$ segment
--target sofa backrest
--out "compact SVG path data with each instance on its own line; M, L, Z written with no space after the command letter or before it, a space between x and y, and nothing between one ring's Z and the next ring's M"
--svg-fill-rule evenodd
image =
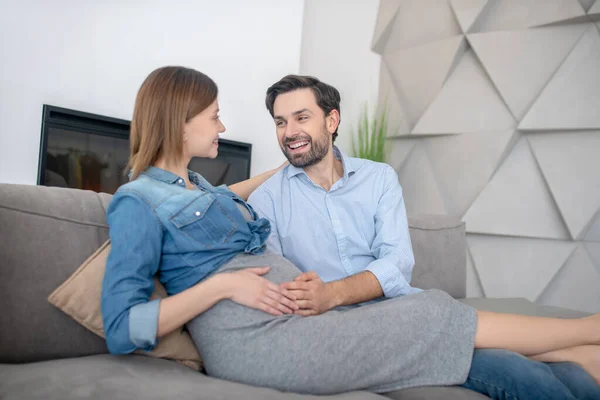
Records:
M40 186L0 184L0 292L3 296L0 318L0 363L19 363L106 353L107 349L104 340L90 332L48 302L47 297L61 284L99 247L108 239L108 229L105 218L106 208L111 199L111 195L81 190ZM425 289L435 288L444 290L456 298L465 297L466 279L465 226L457 217L439 216L409 216L410 233L416 262L411 285Z
M413 271L411 285L423 289L439 289L445 291L453 297L459 299L465 298L467 281L466 268L466 251L467 245L465 224L457 216L439 215L416 215L408 217L410 234L415 260L415 266Z
M103 339L90 332L47 301L47 297L75 271L109 236L105 217L106 207L112 196L89 191L39 186L0 184L0 290L3 306L0 315L0 363L30 362L51 359L108 353Z

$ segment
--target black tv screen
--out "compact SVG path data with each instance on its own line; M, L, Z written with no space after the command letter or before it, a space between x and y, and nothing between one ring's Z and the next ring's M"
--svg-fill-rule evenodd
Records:
M129 155L129 137L130 121L92 114L48 105L44 105L40 147L40 156L38 172L38 184L43 185L75 188L113 194L120 186L128 181L127 175L125 170ZM249 178L250 174L251 153L252 145L248 143L219 139L219 153L216 159L193 158L187 168L199 173L214 186L225 184L229 185Z

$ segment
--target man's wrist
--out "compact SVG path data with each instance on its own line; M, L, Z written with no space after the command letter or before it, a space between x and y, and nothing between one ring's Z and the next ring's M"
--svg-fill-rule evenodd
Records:
M325 284L328 294L328 309L332 309L336 307L340 306L344 304L344 300L343 285L342 281L334 281Z

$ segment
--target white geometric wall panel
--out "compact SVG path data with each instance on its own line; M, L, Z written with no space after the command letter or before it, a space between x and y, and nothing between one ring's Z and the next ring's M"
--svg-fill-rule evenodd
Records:
M389 135L398 135L404 132L410 132L411 128L409 124L405 111L399 102L399 97L390 72L385 62L380 62L380 101L379 108L387 107Z
M490 297L524 297L534 301L540 294L569 257L577 246L574 242L539 239L523 239L519 238L472 235L468 239L470 251L486 295Z
M597 215L593 221L590 225L590 227L587 232L585 238L586 241L593 241L600 242L600 210L597 214Z
M401 140L403 145L392 145L388 154L388 162L396 171L400 171L404 165L406 160L411 152L413 148L419 139L407 137L402 138L395 138L395 140Z
M500 235L507 235L559 239L570 239L569 234L555 206L554 201L533 156L526 138L522 137L503 164L464 216L469 232L473 232ZM520 196L519 193L527 193L527 196Z
M486 5L478 17L477 21L473 24L471 32L483 32L507 30L518 30L565 21L581 17L586 15L585 11L578 0L490 0Z
M436 178L426 153L420 145L415 145L404 164L398 173L400 182L402 182L403 192L406 208L411 210L415 214L423 214L427 213L442 214L447 214L443 199L438 187Z
M497 169L507 152L512 146L512 141L519 136L512 130L500 132L485 132L474 135L469 134L434 137L422 140L423 147L428 155L448 212L454 215L463 215L486 185L492 175Z
M593 264L588 253L581 245L549 284L543 294L539 297L538 302L547 305L568 307L594 313L600 313L600 273ZM587 279L577 279L581 276L585 276Z
M425 213L457 215L466 222L469 247L467 257L467 288L469 296L524 297L541 303L600 312L600 0L382 0L372 44L373 50L382 54L379 109L387 107L390 122L388 162L397 170L409 214Z
M573 238L582 239L586 228L600 207L600 135L600 131L593 131L589 132L575 132L532 134L527 137L560 211Z
M384 46L384 53L408 48L459 35L462 31L458 23L454 17L452 9L447 1L431 0L382 0L381 6L393 9L393 6L384 3L395 3L399 5L395 18L390 21L391 27L390 33Z
M585 241L584 246L588 252L588 253L592 262L597 269L600 274L600 243L594 242L586 242Z
M493 82L515 117L519 120L523 118L530 107L586 29L586 25L580 24L560 26L518 31L506 31L472 34L468 36L469 42L483 63Z
M531 130L548 129L600 129L600 76L600 34L593 24L586 24L587 29L568 57L520 123L519 128Z
M467 258L466 285L466 293L467 297L485 297L485 293L484 293L478 273L474 266L472 261L472 257L467 249Z
M467 33L476 19L483 9L487 2L487 0L450 0L450 3L457 19L464 33Z
M582 6L587 13L595 2L596 3L598 2L595 0L579 0Z
M394 71L392 79L399 101L408 119L411 130L440 90L452 68L453 64L462 56L466 44L465 39L461 35L415 47L399 50L385 54L382 61L388 66L388 70Z
M588 15L593 16L591 15L596 15L600 14L600 1L596 0L596 1L593 6L589 9L588 14Z
M372 48L375 49L380 53L384 50L383 46L387 43L393 26L393 22L400 5L400 1L394 0L380 0L380 7L377 21L372 43Z
M468 50L463 56L437 97L423 115L411 133L416 134L429 134L462 133L505 130L515 128L516 121L501 98L472 50ZM392 71L392 77L396 71Z

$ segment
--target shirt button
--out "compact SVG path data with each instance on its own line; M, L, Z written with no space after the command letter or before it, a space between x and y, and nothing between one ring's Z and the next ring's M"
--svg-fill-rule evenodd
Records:
M183 179L179 178L181 179L177 179L179 180L177 181L179 184L183 184Z
M198 211L196 211L195 214L196 216L200 216L200 212Z
M266 228L265 230L266 232L270 232L270 228Z

